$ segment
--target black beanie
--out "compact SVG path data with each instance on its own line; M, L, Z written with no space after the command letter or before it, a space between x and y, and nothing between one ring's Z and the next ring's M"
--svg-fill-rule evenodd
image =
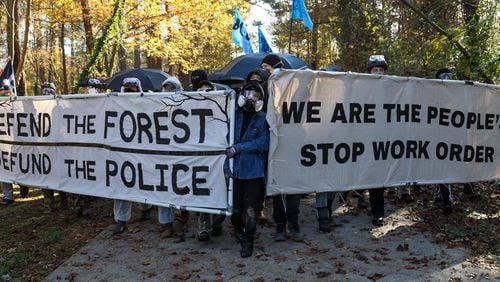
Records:
M283 63L281 59L278 55L274 54L267 54L263 59L261 63L261 66L264 62L265 63L273 67L274 68L278 68L283 67Z
M208 80L208 76L206 71L205 70L197 69L198 70L194 70L191 75L191 83L193 87L194 90L198 89L199 87L200 82Z
M452 73L451 70L450 70L446 68L442 68L438 70L437 71L435 75L435 78L438 79L439 79L439 76L444 73Z

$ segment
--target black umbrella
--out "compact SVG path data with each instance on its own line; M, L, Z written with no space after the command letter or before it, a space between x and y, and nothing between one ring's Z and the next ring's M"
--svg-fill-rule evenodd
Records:
M141 82L141 86L143 91L155 91L161 88L162 84L170 75L166 73L161 70L145 68L143 69L139 68L137 69L131 69L119 72L115 74L111 77L105 81L107 88L116 91L120 91L124 78L133 77L138 78Z
M217 70L208 77L210 81L228 85L239 84L244 82L249 72L254 69L259 68L262 60L268 53L254 53L252 54L243 55L234 59L220 70ZM288 54L282 54L276 53L281 57L285 69L299 69L306 68L309 66L298 57Z

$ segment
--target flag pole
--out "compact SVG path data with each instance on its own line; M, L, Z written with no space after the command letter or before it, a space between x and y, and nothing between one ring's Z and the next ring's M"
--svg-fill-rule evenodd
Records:
M288 49L288 53L291 54L291 45L292 29L292 22L293 20L290 16L290 21L289 34Z

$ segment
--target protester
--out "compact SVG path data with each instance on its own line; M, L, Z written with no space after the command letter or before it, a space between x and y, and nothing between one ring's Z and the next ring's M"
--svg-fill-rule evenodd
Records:
M12 183L1 183L3 192L2 204L8 205L11 204L15 202L14 200L13 187ZM0 96L14 96L14 94L10 85L9 80L5 79L1 82L0 89Z
M195 69L191 74L190 78L191 84L187 89L189 91L196 91L201 87L200 84L200 83L204 81L208 81L208 75L206 71L201 69Z
M176 77L172 76L168 78L162 83L161 92L178 92L183 91L183 88L180 82Z
M132 202L124 200L114 200L114 216L117 223L113 230L113 234L116 235L122 234L127 228L126 223L131 219ZM172 208L158 207L158 220L160 224L160 231L161 237L169 237L173 236L173 212ZM124 78L121 89L121 92L142 92L141 81L137 78L133 77ZM141 220L147 220L151 219L151 213L153 206L146 204L141 204Z
M273 198L273 219L276 224L276 228L275 241L286 241L287 237L287 224L291 238L295 241L301 241L304 239L304 235L301 231L298 222L298 218L300 211L299 207L300 205L301 194L288 194L284 195L275 195ZM272 53L265 56L261 62L261 67L272 75L278 68L283 68L284 65L279 56Z
M262 99L264 92L263 88L258 82L250 81L243 88L238 97L237 103L238 108L235 114L235 125L234 144L228 148L226 153L229 158L234 158L233 162L232 173L227 166L225 170L225 175L234 177L233 204L233 214L231 217L231 221L235 229L236 236L240 239L241 248L240 253L241 257L248 257L252 255L254 235L256 230L257 220L257 216L262 204L262 197L265 192L265 184L264 179L266 172L267 152L269 148L269 129L265 117L265 113L261 112L264 103Z
M56 88L54 83L50 82L46 82L41 86L42 94L42 95L47 96L52 95L56 95Z
M46 207L49 212L53 212L55 209L55 201L54 190L44 189L42 189L42 193L44 197ZM54 84L55 83L50 82L46 82L41 85L42 94L45 96L56 95L56 88ZM58 192L60 199L60 207L65 210L68 206L68 193L60 191Z
M440 205L444 213L448 214L453 211L452 200L452 193L450 184L438 184L437 195L435 202ZM436 71L435 78L443 80L453 80L453 75L452 71L446 68L441 68ZM472 183L463 183L463 190L464 194L469 195L473 198L477 196L474 190Z

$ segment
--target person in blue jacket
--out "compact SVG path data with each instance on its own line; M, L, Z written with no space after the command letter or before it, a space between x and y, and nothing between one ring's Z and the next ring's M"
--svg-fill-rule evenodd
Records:
M265 177L267 157L267 153L269 149L269 142L270 138L269 127L266 121L265 113L261 111L264 104L263 97L264 91L261 85L257 82L251 81L244 86L238 96L237 103L238 106L235 115L235 124L234 144L228 148L226 153L229 158L233 158L233 162L232 173L227 166L225 170L226 175L234 178L233 201L233 213L231 217L231 221L235 229L236 235L241 245L241 249L240 253L241 257L250 257L253 252L253 242L257 224L257 217L262 201L262 195L265 190Z

